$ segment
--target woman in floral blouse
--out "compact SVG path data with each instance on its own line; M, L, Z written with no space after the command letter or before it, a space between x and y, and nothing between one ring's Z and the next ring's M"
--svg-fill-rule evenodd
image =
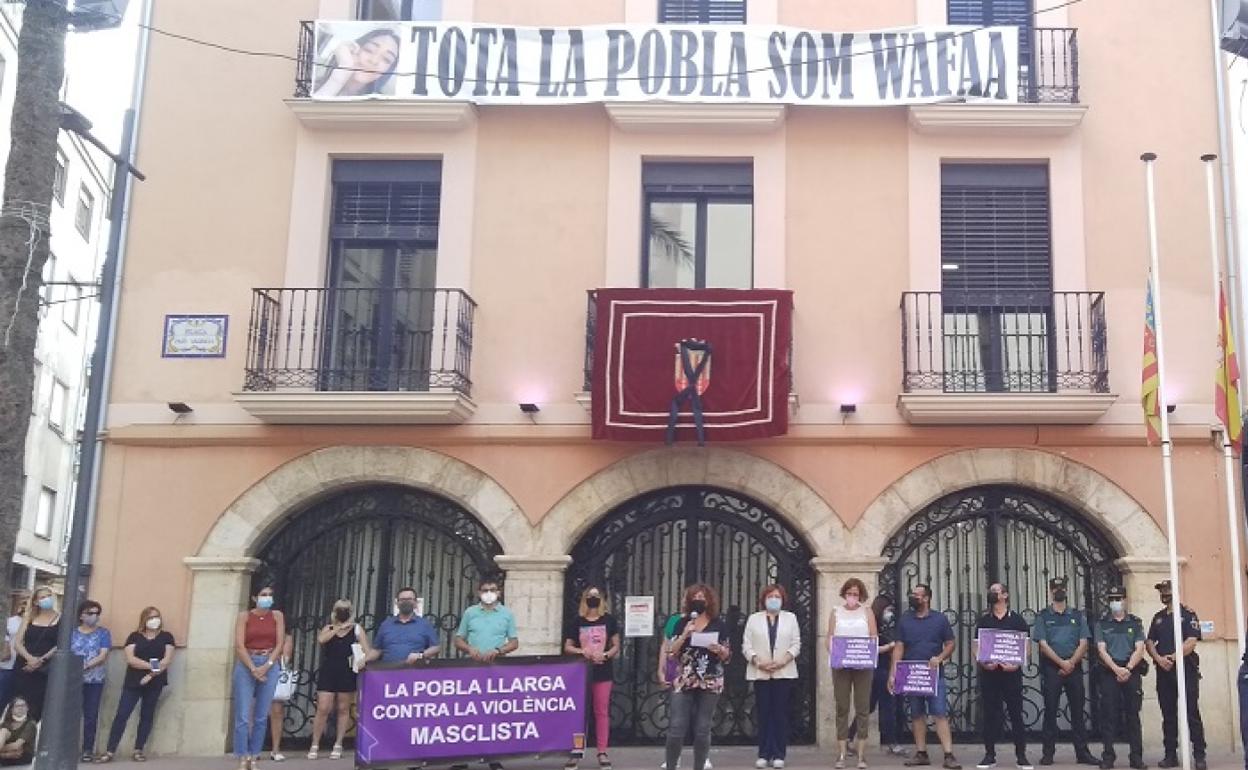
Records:
M81 762L93 762L100 702L104 687L107 656L111 647L111 635L108 629L99 624L102 608L98 602L87 599L79 606L79 623L72 632L71 647L73 653L83 659L83 742Z
M682 619L677 623L674 636L668 643L668 655L679 663L669 708L670 719L666 742L666 768L677 768L687 727L692 722L694 730L694 768L704 768L709 754L713 714L724 685L724 664L731 656L728 628L719 617L719 598L714 589L704 584L694 584L685 589L682 605Z

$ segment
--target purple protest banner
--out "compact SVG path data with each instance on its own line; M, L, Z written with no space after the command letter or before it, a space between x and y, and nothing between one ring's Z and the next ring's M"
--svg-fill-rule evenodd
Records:
M983 628L978 631L978 652L977 661L981 663L994 663L1021 666L1026 663L1028 651L1028 636L1025 632Z
M423 761L579 751L584 748L588 678L588 665L584 659L523 657L483 665L466 661L450 661L417 667L367 668L359 676L359 710L356 766L417 763Z
M829 660L831 669L872 669L876 667L878 658L878 639L869 637L855 637L833 636L831 640Z
M938 669L933 669L927 660L920 661L898 661L894 689L895 693L900 695L923 696L935 696L937 689L937 678L940 673Z

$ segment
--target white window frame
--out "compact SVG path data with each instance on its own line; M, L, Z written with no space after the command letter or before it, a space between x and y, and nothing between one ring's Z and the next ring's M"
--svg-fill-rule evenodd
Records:
M55 519L59 496L56 490L43 485L39 490L33 527L34 534L41 539L50 540L52 536L52 530Z
M48 425L55 432L64 436L68 429L69 395L69 387L54 376L48 403ZM58 407L58 394L60 394L60 403Z
M90 234L94 221L95 196L84 183L80 187L77 207L75 213L75 228L90 243Z

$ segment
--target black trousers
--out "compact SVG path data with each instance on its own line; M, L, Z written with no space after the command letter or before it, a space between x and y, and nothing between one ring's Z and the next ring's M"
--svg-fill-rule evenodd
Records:
M1175 755L1178 751L1178 682L1177 671L1166 671L1156 668L1156 689L1162 716L1163 744L1166 755ZM1199 689L1200 673L1197 667L1189 665L1186 670L1186 691L1188 720L1194 758L1203 758L1206 754L1206 744L1202 720L1199 710Z
M1118 682L1113 672L1103 666L1098 666L1096 670L1098 678L1098 690L1100 703L1099 716L1103 747L1102 758L1112 760L1116 758L1114 743L1120 723L1124 726L1129 746L1129 761L1134 764L1142 763L1142 738L1139 714L1142 701L1142 685L1138 669L1134 671L1126 682Z
M760 679L754 682L756 705L755 711L759 744L758 757L766 760L785 759L787 755L789 713L792 707L792 694L796 679L776 679L764 680Z
M1023 709L1022 672L990 671L982 669L978 672L982 695L983 733L986 754L995 754L995 743L1001 737L1004 712L1008 711L1011 724L1016 754L1020 755L1026 752L1026 744L1022 713Z
M1082 663L1066 676L1062 676L1059 667L1043 660L1040 665L1041 689L1044 707L1042 734L1043 756L1052 756L1055 752L1058 729L1057 724L1061 695L1065 693L1069 712L1074 748L1077 756L1086 756L1089 752L1085 711L1086 697L1084 675Z

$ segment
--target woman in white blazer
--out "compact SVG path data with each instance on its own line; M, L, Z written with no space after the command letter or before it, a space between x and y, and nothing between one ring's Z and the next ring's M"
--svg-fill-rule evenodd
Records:
M800 628L795 614L784 609L788 602L787 592L782 586L773 584L763 588L759 598L760 611L754 613L748 618L743 635L742 652L747 661L746 680L754 682L756 700L755 707L759 746L755 768L783 768L787 751L788 725L793 691L798 672L795 661L801 650Z

